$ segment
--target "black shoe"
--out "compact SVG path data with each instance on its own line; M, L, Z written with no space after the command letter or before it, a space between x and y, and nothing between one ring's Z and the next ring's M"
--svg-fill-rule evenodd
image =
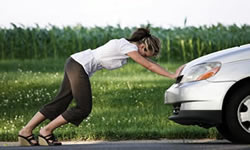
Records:
M62 145L62 143L57 141L56 136L55 138L54 134L51 134L46 136L38 135L39 144L41 145L48 146L57 146Z
M27 137L20 135L18 135L18 141L20 146L39 146L39 144L36 139L35 140L34 134L29 135L31 136L25 136ZM33 140L37 141L35 142L37 143L30 142Z

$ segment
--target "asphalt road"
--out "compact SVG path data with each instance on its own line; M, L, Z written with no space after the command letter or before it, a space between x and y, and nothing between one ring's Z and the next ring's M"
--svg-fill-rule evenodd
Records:
M237 144L233 144L225 140L149 140L151 141L145 140L147 141L124 141L110 142L106 141L84 142L63 142L63 146L51 146L49 147L45 146L27 147L23 147L17 146L13 143L12 146L7 146L7 144L6 143L4 147L1 143L0 150L56 150L250 150L250 143L249 145Z

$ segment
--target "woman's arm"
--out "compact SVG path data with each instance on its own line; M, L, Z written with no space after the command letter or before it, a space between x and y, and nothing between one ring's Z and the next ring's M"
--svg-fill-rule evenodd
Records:
M178 77L179 74L184 67L185 66L182 66L176 70L176 73L174 74L167 71L159 65L153 62L148 60L142 56L136 51L132 51L134 52L129 52L127 55L131 57L134 61L140 64L147 69L160 75L174 79Z

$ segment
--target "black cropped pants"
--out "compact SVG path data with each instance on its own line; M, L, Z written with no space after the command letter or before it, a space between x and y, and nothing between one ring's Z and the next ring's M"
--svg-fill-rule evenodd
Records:
M63 80L59 91L54 100L49 103L45 105L40 109L40 113L41 113L47 118L51 120L54 120L57 116L62 115L65 120L77 126L90 114L92 107L92 98L91 87L90 83L89 78L84 69L80 64L70 57L69 57L66 62L64 69L65 71ZM67 109L73 98L76 100L76 106L71 108Z

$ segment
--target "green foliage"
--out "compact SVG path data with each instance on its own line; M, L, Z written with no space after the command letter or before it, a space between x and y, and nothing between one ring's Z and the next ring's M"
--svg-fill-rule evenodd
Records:
M118 25L115 27L111 26L101 27L95 27L89 28L79 25L72 27L68 26L61 28L51 25L45 28L42 28L37 25L36 27L30 27L18 26L12 23L12 28L8 29L4 28L0 28L0 59L14 59L47 58L66 58L73 53L90 48L94 49L112 39L116 38L129 37L136 28L122 28ZM178 27L175 27L167 29L159 27L153 27L149 23L148 27L151 29L152 34L160 38L162 42L162 48L161 55L158 59L165 61L189 61L200 56L223 49L244 44L250 43L250 25L245 25L240 26L235 25L225 26L220 24L209 26L203 26L199 27L187 26L182 28Z

